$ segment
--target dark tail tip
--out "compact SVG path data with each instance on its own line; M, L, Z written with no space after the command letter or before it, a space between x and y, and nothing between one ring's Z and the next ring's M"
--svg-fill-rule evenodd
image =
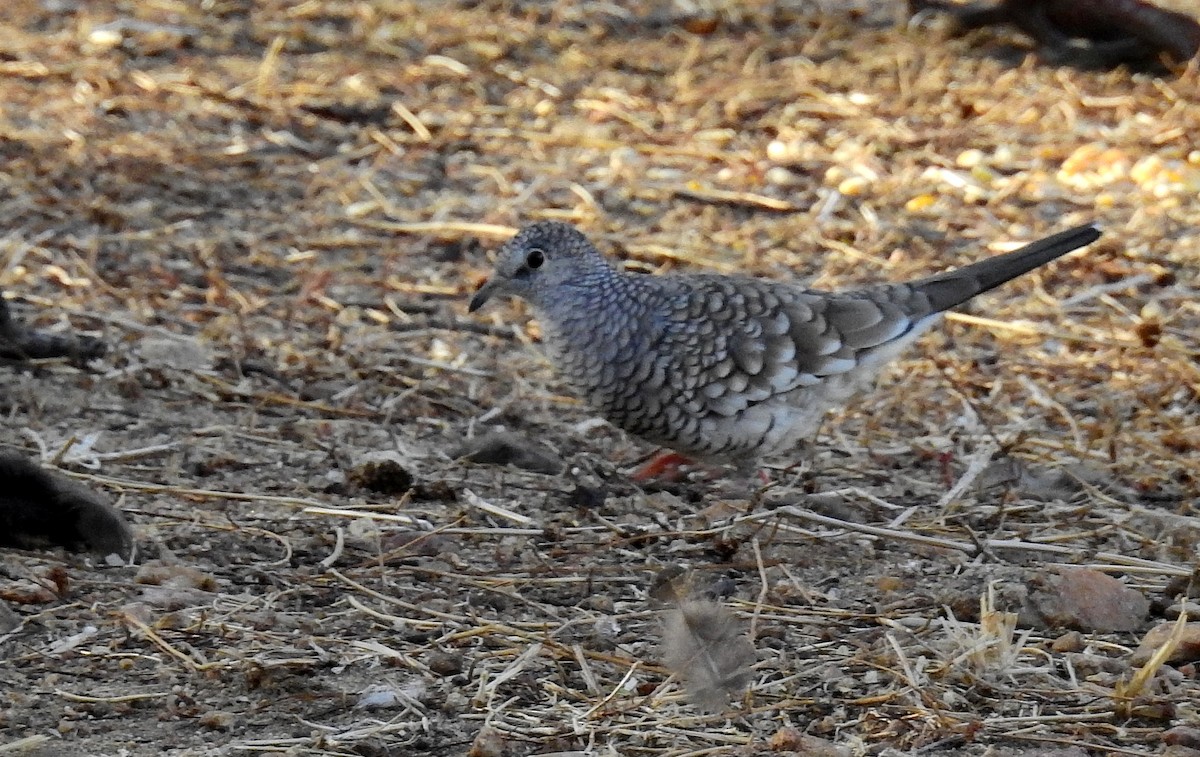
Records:
M928 296L935 311L946 310L1068 253L1090 244L1100 238L1102 232L1098 224L1091 223L1063 231L1031 243L1014 251L986 259L973 264L922 280L915 285Z

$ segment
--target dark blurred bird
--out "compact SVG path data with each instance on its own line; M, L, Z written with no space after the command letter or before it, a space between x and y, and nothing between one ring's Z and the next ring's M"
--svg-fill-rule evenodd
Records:
M1049 62L1070 64L1086 67L1109 67L1124 63L1154 63L1164 54L1175 63L1184 63L1195 57L1200 48L1200 22L1186 14L1161 8L1143 0L1001 0L997 3L956 4L942 0L909 0L910 13L930 9L952 15L959 29L964 30L999 24L1013 24L1034 39ZM1087 41L1086 45L1073 44L1074 40Z
M45 469L24 455L11 452L0 452L0 545L34 549L60 545L72 550L87 550L103 555L116 554L125 559L130 558L134 546L133 533L122 514L101 496L57 471Z

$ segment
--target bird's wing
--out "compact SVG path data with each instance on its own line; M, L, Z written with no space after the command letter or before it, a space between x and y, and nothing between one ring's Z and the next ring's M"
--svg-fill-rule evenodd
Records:
M806 387L816 387L835 376L873 371L882 361L872 359L878 351L888 355L917 337L920 322L933 314L928 297L908 285L896 285L846 294L807 291L771 281L698 276L691 278L689 296L679 298L675 312L681 325L672 335L679 346L671 352L679 355L677 385L694 405L720 415L734 415L757 403Z
M889 284L842 293L803 290L780 282L703 275L686 277L687 291L678 292L672 312L680 327L675 331L682 341L679 385L692 394L690 404L720 415L735 415L750 406L805 387L826 387L826 399L842 398L873 377L877 371L934 322L938 314L1060 256L1095 241L1101 233L1095 225L1084 225L1040 239L1012 252L909 283Z

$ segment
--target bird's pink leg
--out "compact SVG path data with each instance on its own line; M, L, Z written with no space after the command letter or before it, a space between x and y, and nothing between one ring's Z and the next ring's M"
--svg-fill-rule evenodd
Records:
M694 461L688 457L672 451L663 449L658 452L648 460L637 467L630 475L631 479L638 482L645 482L653 480L659 480L669 482L680 482L684 477L683 467L693 465Z
M650 481L674 483L684 480L686 473L685 468L689 467L694 468L698 466L706 479L711 480L721 478L728 475L728 469L718 466L701 466L695 459L670 450L662 449L631 472L630 477L633 481L644 483ZM772 481L766 469L755 467L749 468L739 467L739 473L748 477L757 477L761 485L766 486Z

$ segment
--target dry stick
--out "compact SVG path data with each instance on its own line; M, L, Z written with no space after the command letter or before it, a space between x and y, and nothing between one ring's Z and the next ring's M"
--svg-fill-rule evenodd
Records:
M926 536L883 527L854 523L814 513L792 504L770 512L746 516L737 519L737 523L757 521L771 517L776 513L784 513L800 519L836 528L882 537L960 551L970 555L977 555L982 550L977 545L943 538ZM1191 575L1189 568L1108 552L1090 553L1094 558L1123 566L1121 570L1141 568L1143 572L1155 572L1162 575L1185 576ZM1014 539L988 539L981 542L982 548L1022 550L1068 556L1080 554L1081 550L1050 544L1044 544Z
M801 208L791 203L768 196L749 192L742 192L689 186L675 189L674 193L676 197L708 204L747 207L752 209L779 212L797 212Z
M1021 732L1005 732L1004 735L1011 738L1040 743L1048 743L1076 747L1089 753L1094 752L1108 754L1134 755L1136 757L1144 757L1148 753L1141 749L1133 749L1120 747L1110 744L1097 744L1077 739L1071 739L1036 736ZM1092 718L1088 717L1101 722L1107 718ZM1111 720L1111 714L1106 717Z
M520 526L529 526L536 522L531 518L506 508L501 507L483 499L469 489L462 489L463 498L468 505L492 516L507 520Z
M1112 712L1102 712L1047 715L985 718L981 723L986 727L1009 726L1021 724L1041 724L1055 722L1072 723L1086 720L1097 721L1107 721L1112 719Z
M977 551L975 545L943 538L926 536L905 531L900 531L889 528L849 522L811 512L799 506L791 505L778 508L770 512L757 515L747 516L745 520L761 520L778 513L784 513L800 519L831 527L860 532L875 536L893 538L920 544L962 551L973 554Z
M396 354L392 358L400 361L423 367L427 367L449 372L460 373L465 375L483 378L493 378L495 374L491 372L476 369L464 366L459 366L441 361L425 359L410 355Z
M225 663L209 662L199 663L189 655L177 649L160 636L155 630L139 619L128 613L124 613L122 619L128 624L136 628L144 634L146 638L165 652L182 662L194 672L199 672L211 669L226 667Z
M230 748L238 751L249 752L282 751L286 748L294 746L301 747L311 747L314 739L310 736L299 737L275 739L247 740L231 744Z
M545 646L542 642L535 642L521 653L503 670L489 680L481 682L480 693L488 698L489 702L498 687L518 674L527 667L532 660L541 654Z
M1128 289L1132 289L1153 282L1153 277L1148 274L1137 274L1110 283L1093 286L1063 300L1059 303L1061 308L1066 309L1083 303L1098 297L1116 292L1122 292Z
M407 610L424 614L457 624L462 623L468 620L465 616L458 616L415 605L371 589L349 578L335 569L329 569L329 574L357 590L386 603L395 605Z
M748 637L752 640L757 639L757 626L762 608L766 601L769 590L770 582L767 576L759 541L756 535L751 542L760 580L760 590L754 605Z
M353 608L362 613L386 623L394 628L409 625L428 630L435 630L441 628L446 624L442 621L422 620L410 617L393 615L376 610L367 606L351 595L347 595L346 600Z
M575 661L578 666L580 675L584 682L587 691L591 694L599 694L601 690L597 679L590 663L587 658L581 645L577 643L571 645L571 650Z
M430 531L434 529L433 522L413 516L402 514L381 513L370 511L347 508L333 508L315 505L306 507L301 514L314 514L358 519L359 518L401 524Z
M582 720L586 720L592 717L598 711L612 700L619 694L624 691L626 686L642 663L636 661L631 664L622 678L612 689L608 695L598 702L583 715Z
M340 558L344 548L345 540L345 533L342 527L338 526L334 528L336 541L333 549L327 557L318 562L318 566L326 569L332 567Z
M1088 449L1078 423L1066 406L1050 397L1043 389L1024 375L1018 374L1017 379L1025 390L1028 398L1034 403L1053 410L1058 413L1070 428L1072 437L1075 443L1075 447L1072 451L1076 453Z
M465 638L491 633L501 633L524 640L537 642L568 657L575 655L571 647L546 637L547 623L531 623L535 628L526 631L513 625L491 622L483 627L470 625L473 619L463 615L454 615L415 605L371 589L349 578L335 569L330 569L328 573L354 588L385 603L397 606L407 610L439 618L442 622L464 630L455 631L444 638L443 641ZM641 665L642 663L591 650L583 652L593 660L620 665ZM385 615L364 606L352 597L348 597L350 604L357 609L375 617L395 621L394 616ZM404 621L419 624L424 622L405 617ZM649 669L660 670L652 665Z
M1026 322L1006 322L959 312L945 313L946 320L985 327L989 329L1045 338L1050 338L1061 341L1122 349L1141 349L1143 345L1136 339L1120 339L1092 334L1077 334L1036 325ZM1192 354L1189 350L1176 344L1161 343L1155 347L1157 352L1188 357Z
M374 639L366 640L350 639L347 643L350 647L375 654L379 656L403 662L407 666L427 674L431 672L427 666L423 665L413 658Z
M377 411L335 407L319 401L304 400L275 392L246 391L216 376L197 372L192 373L199 381L210 384L232 396L263 402L308 409L316 412L354 418L378 418L381 414Z
M740 266L713 259L701 258L687 250L683 250L658 244L647 243L625 245L625 249L632 255L640 258L663 259L675 262L684 262L693 266L698 266L723 273L734 274L743 271Z
M69 701L84 703L122 703L171 696L169 692L132 694L102 697L76 694L60 689L55 689L54 694Z
M989 439L975 454L970 457L967 469L957 481L938 501L934 506L935 512L942 512L962 495L988 467L996 452L1000 451L1000 447L994 442Z
M127 489L155 493L165 493L202 499L226 499L251 502L261 502L309 508L320 508L321 504L315 501L294 497L201 489L162 484L149 483L92 474L75 473L65 470L61 472L76 478L89 481L118 489Z
M517 233L517 228L493 224L449 221L443 222L410 222L406 223L365 219L348 219L356 225L397 233L416 234L452 234L456 236L470 235L495 237L501 239L508 239Z

